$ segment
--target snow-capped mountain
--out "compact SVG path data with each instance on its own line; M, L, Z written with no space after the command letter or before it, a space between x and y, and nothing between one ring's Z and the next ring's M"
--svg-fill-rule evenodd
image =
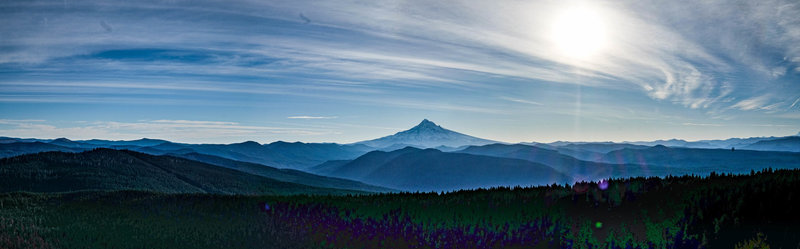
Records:
M361 144L376 148L384 148L402 146L411 146L423 148L433 148L441 146L454 147L458 147L472 145L482 145L496 143L498 142L490 140L474 137L446 129L426 119L416 126L408 130L399 132L393 135L382 137L377 139L358 142L355 144Z

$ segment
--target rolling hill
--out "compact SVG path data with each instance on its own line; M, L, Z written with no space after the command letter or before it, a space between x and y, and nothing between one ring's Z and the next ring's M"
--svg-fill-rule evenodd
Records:
M339 178L322 176L291 169L279 169L259 164L237 161L215 156L196 153L190 153L188 154L174 155L174 156L228 168L281 181L302 184L317 187L342 189L357 190L368 192L387 192L394 191L391 189L369 185L360 182Z
M251 141L241 143L227 144L181 144L168 142L153 146L136 148L132 149L151 154L177 154L198 153L221 157L233 160L268 165L278 168L284 168L304 170L312 166L331 160L353 159L373 149L359 145L343 145L331 143L305 143L297 142L291 143L280 141L264 145Z
M625 149L609 152L602 158L602 162L613 163L629 163L653 166L659 166L688 169L698 173L711 171L735 173L746 173L752 170L760 170L766 168L800 168L800 153L786 152L766 151L719 149L673 148L659 145L645 149Z
M628 148L633 149L642 149L647 148L650 146L628 144L624 143L569 143L556 147L552 147L552 149L557 151L562 154L574 157L581 160L590 161L599 161L607 153L611 151Z
M456 152L463 153L488 156L519 159L542 164L549 166L564 174L571 176L574 181L593 181L601 179L642 176L656 176L679 175L691 172L689 170L681 169L676 169L647 165L640 165L628 163L617 164L605 163L581 160L575 158L561 153L555 150L545 149L533 146L518 144L511 145L499 144L493 144L481 146L472 146Z
M280 181L235 170L172 156L155 156L137 152L106 149L97 149L79 153L45 152L0 159L0 192L26 191L35 192L62 192L86 190L143 190L170 193L260 194L298 194L302 193L325 194L351 193L355 191L313 187L300 184Z
M26 154L36 153L43 152L51 151L72 152L79 152L84 150L82 149L65 147L57 145L41 142L12 142L10 143L0 143L0 158L11 157Z
M410 191L449 191L463 189L485 188L500 186L519 186L542 185L569 182L571 178L545 165L523 160L476 155L461 153L448 153L433 149L420 149L408 147L403 149L389 152L373 151L347 163L328 164L329 169L322 165L313 168L318 172L328 172L329 176L346 178L396 189Z

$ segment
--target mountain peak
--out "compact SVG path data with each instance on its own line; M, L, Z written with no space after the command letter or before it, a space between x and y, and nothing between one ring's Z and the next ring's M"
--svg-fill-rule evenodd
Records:
M260 146L262 145L257 142L253 141L247 141L240 143L236 143L230 145L245 146Z
M650 148L653 149L657 149L661 150L668 149L670 148L666 146L661 144L657 144L659 145L656 145Z
M430 129L443 129L442 127L427 119L424 119L416 126L410 129L411 130Z
M441 146L456 147L467 145L482 145L491 143L495 143L495 141L488 140L475 137L452 131L444 128L427 119L423 119L419 124L408 130L398 132L393 135L366 141L358 142L358 144L362 144L376 148L386 148L398 145L411 146L422 148L429 148Z

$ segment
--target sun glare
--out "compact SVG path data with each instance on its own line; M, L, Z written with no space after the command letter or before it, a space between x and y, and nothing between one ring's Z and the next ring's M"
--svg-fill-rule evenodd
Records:
M553 22L550 37L556 50L563 55L573 59L586 60L596 55L604 49L607 44L606 29L604 21L599 11L586 7L580 7L576 8L570 8L557 15Z

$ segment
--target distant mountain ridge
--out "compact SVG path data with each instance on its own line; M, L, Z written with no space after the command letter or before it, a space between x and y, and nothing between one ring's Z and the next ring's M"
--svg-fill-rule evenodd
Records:
M252 141L230 144L190 144L170 142L166 140L145 138L127 141L117 140L102 140L98 139L73 141L65 138L49 139L0 137L0 158L45 151L58 151L75 152L98 148L126 149L156 155L198 153L217 156L229 159L266 165L281 168L304 170L331 160L350 160L374 150L392 151L409 146L420 148L434 148L448 152L460 150L470 146L478 146L499 143L495 141L474 137L446 129L424 118L416 127L386 137L349 144L285 142L279 141L268 144L261 144ZM676 139L639 142L616 143L612 142L570 142L560 141L546 144L538 143L521 143L548 149L556 150L560 153L571 156L581 160L600 161L604 153L624 148L639 148L660 145L664 145L669 147L742 149L768 151L779 151L800 152L800 140L791 138L795 136L767 137L733 138L721 140L712 140L688 141Z
M36 141L34 142L20 142L0 143L0 158L4 158L27 154L35 153L52 151L71 152L80 152L86 149L80 148L71 148L48 143Z
M287 142L280 141L264 144L252 141L229 144L196 144L176 143L165 140L144 138L136 140L124 141L102 140L98 139L73 141L65 138L47 139L0 137L0 158L47 151L77 152L99 148L105 148L129 150L155 155L182 155L195 153L219 157L237 161L259 164L273 167L309 171L313 167L331 161L353 160L371 151L377 150L386 151L395 151L409 146L419 148L434 148L444 152L452 152L462 150L470 146L480 146L499 143L495 141L471 136L444 128L425 118L417 125L408 130L398 132L392 135L351 144ZM676 139L645 142L616 143L612 142L555 142L547 144L539 143L522 143L544 149L552 150L579 160L606 163L606 153L623 149L642 149L658 145L664 145L669 147L723 149L800 152L800 140L796 135L786 137L758 137L717 140L688 141Z
M433 148L442 146L449 147L459 147L473 145L482 145L495 143L499 142L486 139L479 138L446 129L426 119L425 119L416 126L408 130L398 132L392 135L370 140L353 143L369 146L375 148L388 148L395 149L399 145L404 147L409 146L424 148Z
M708 140L688 141L680 139L659 140L653 141L624 142L627 143L637 145L651 146L662 145L670 147L702 148L711 149L729 149L732 147L742 147L762 141L778 139L783 137L750 137L748 138L736 138L722 139Z
M711 171L733 173L747 173L751 170L759 170L767 168L788 169L800 167L800 153L794 152L745 150L688 148L674 148L660 145L642 149L623 149L609 152L600 160L607 163L629 163L676 168L690 169L699 172L707 172Z
M0 157L9 157L25 154L49 151L79 152L99 148L105 148L136 151L154 155L199 153L221 157L233 160L261 164L274 167L296 169L302 170L329 160L338 160L353 159L365 153L375 149L364 145L344 145L332 143L305 143L297 142L291 143L279 141L264 145L252 141L230 144L190 144L176 143L164 140L152 139L143 139L127 141L91 140L77 141L61 138L51 140L3 138L0 144Z
M618 142L581 142L559 141L545 144L535 143L522 143L542 147L542 145L551 146L563 152L569 153L571 152L562 149L569 147L585 147L578 150L585 152L588 150L581 150L591 146L609 146L622 145L645 146L650 147L660 145L671 147L691 148L714 149L729 149L733 148L766 151L779 151L800 152L800 141L791 138L799 136L794 134L794 136L774 137L775 136L767 137L733 138L725 139L689 141L678 139L648 141ZM774 143L780 143L780 145L772 146L768 145L774 140L779 140ZM760 142L762 145L751 146Z
M763 140L743 147L743 149L753 150L772 151L800 152L800 136L790 136L792 137L787 137L769 140Z

